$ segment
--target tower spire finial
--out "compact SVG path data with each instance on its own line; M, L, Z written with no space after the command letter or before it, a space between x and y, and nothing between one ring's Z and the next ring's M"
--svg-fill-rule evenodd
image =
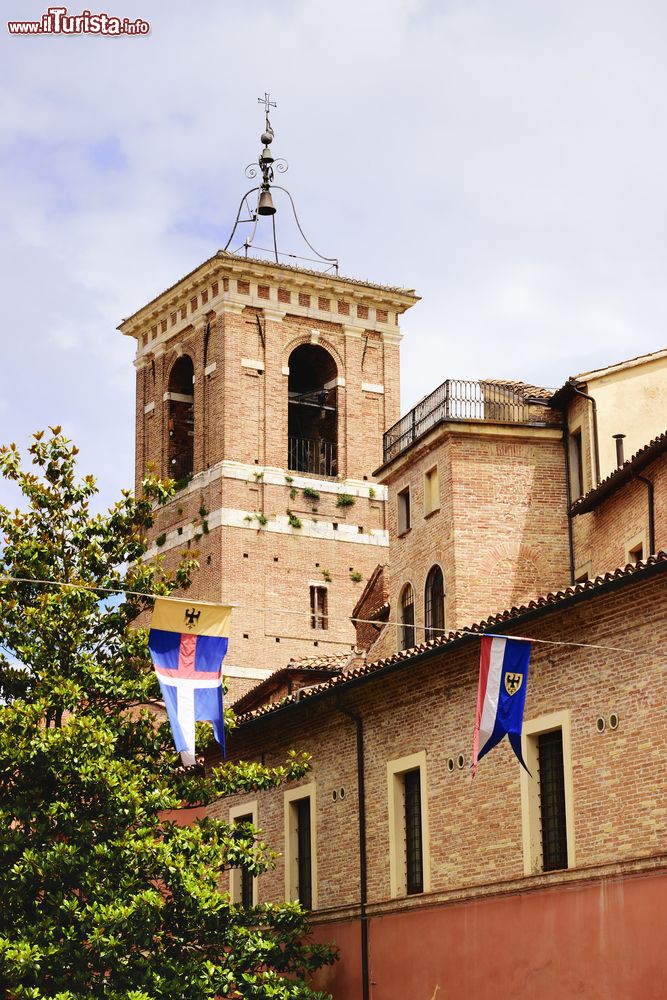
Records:
M266 91L263 98L258 98L258 103L264 104L265 114L265 132L271 134L271 139L267 141L270 142L273 137L273 130L270 123L269 116L269 109L277 107L277 103L270 100L270 94ZM266 144L268 144L262 135L262 141Z
M314 263L324 263L338 273L338 259L322 256L306 238L298 218L292 197L288 190L274 184L274 169L283 174L288 168L287 162L282 158L276 159L270 147L274 139L274 132L269 117L270 109L277 107L276 101L271 101L269 92L265 92L264 96L257 99L264 107L265 119L265 129L260 138L263 147L258 158L258 167L252 163L246 166L246 177L255 178L261 170L261 183L247 192L241 200L235 223L224 250L227 251L240 224L247 223L252 225L250 236L246 238L242 245L246 255L251 248L259 250L254 241L259 221L264 218L271 218L273 247L271 251L276 261L279 262L280 252L278 251L275 221L276 210L271 191L276 190L284 193L289 201L297 228L307 247L315 254L317 259L301 257L295 254L282 254L291 258L305 260ZM256 208L252 208L247 198L253 194L257 196ZM245 205L249 218L240 218Z

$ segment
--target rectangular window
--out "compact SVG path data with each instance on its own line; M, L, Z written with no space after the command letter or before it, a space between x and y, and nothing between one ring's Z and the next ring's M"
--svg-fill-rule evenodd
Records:
M308 797L296 801L293 806L296 815L297 857L297 898L305 908L312 909L312 879L311 856L311 822L310 801Z
M415 645L414 593L411 584L406 584L401 593L400 600L400 609L401 623L399 627L399 649L412 649Z
M398 535L402 535L410 529L411 525L410 496L410 489L407 487L397 494L397 502L398 506L397 513L397 531Z
M310 605L311 627L312 629L328 630L328 593L326 587L316 586L310 586Z
M644 556L643 545L641 543L629 549L627 555L627 563L636 564L643 561Z
M237 868L230 871L230 895L233 902L248 908L258 903L257 880L245 869ZM257 827L257 802L252 802L230 808L229 821L232 826L248 822Z
M285 793L285 887L286 899L298 901L306 908L315 909L317 905L317 872L315 814L315 783L311 783Z
M571 496L572 502L583 495L585 491L583 461L583 454L581 428L570 433L569 442L570 475L571 479Z
M430 855L428 839L428 808L426 774L426 751L420 752L389 762L387 766L388 787L389 836L390 888L392 897L421 893L430 890Z
M525 875L575 867L573 792L569 712L559 712L524 723L522 740L524 757L533 777L529 777L523 770L520 778L523 828L524 864Z
M439 494L439 485L438 468L435 466L426 472L424 478L424 514L427 515L438 509L440 505Z
M420 769L415 770L404 773L405 823L406 878L406 888L407 894L423 893L423 866L421 808Z
M537 736L538 747L541 833L543 871L549 871L568 868L566 822L562 730L557 729Z

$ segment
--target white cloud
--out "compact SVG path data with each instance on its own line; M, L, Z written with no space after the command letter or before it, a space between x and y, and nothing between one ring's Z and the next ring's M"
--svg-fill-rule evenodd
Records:
M663 55L667 12L658 2L534 4L533 0L369 0L325 5L299 0L276 5L137 0L131 14L151 21L151 35L140 38L5 38L0 80L2 223L4 398L0 439L21 438L49 421L73 426L81 439L82 462L98 473L110 494L133 479L133 345L114 330L119 321L225 243L244 185L243 167L258 154L261 114L255 99L268 87L277 97L275 150L291 162L287 180L313 245L340 256L343 273L417 287L424 300L405 318L403 356L404 408L447 376L507 375L554 386L572 372L663 345L667 299L665 288L667 135L660 126L667 73Z

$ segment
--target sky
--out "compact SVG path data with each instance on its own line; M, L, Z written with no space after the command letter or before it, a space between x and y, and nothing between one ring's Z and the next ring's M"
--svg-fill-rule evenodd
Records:
M290 162L283 182L293 193L307 237L323 254L339 257L343 275L414 288L423 298L402 321L402 411L446 378L509 377L555 388L572 374L667 346L667 131L665 127L667 6L660 0L359 0L270 2L109 0L105 12L149 21L149 34L123 38L86 35L17 37L7 32L6 20L39 19L47 6L23 0L0 0L0 278L3 294L0 443L15 441L24 449L32 431L59 423L81 448L81 470L97 475L103 498L110 502L133 481L134 343L115 330L120 321L226 244L241 196L249 186L243 170L259 154L263 118L257 97L271 91L274 152ZM0 503L12 493L0 483Z

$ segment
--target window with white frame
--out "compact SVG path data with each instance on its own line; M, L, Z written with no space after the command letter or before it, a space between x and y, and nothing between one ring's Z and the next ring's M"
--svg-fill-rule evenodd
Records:
M313 782L284 793L285 851L285 896L288 901L299 901L306 909L316 909L317 905L316 797L316 786Z
M524 723L522 737L524 758L532 778L523 769L520 777L523 827L524 869L526 875L575 867L573 787L569 712L557 712Z

